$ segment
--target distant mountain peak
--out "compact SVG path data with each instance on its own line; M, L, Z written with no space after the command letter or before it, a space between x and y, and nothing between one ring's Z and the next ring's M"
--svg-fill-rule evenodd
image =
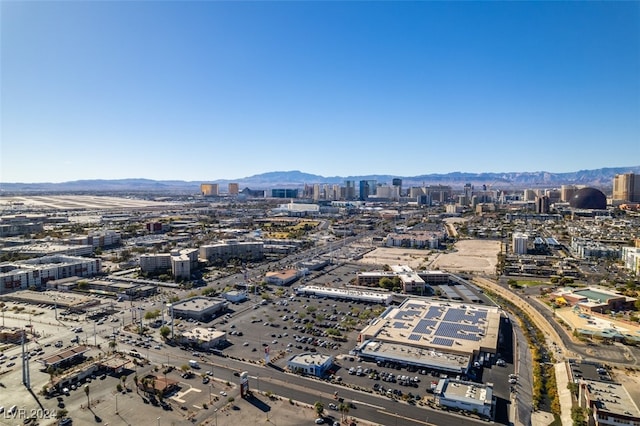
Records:
M231 182L238 183L242 188L249 187L253 189L267 189L277 187L300 187L306 184L337 184L344 185L345 180L375 180L380 184L391 184L393 178L402 178L404 187L428 185L449 185L455 188L461 187L468 183L475 185L489 184L495 189L505 189L547 187L557 187L567 184L591 186L610 192L614 175L631 172L640 174L640 166L605 168L564 173L556 173L544 171L528 172L503 172L471 173L458 171L445 174L427 174L409 177L393 175L336 176L328 177L306 173L299 170L266 172L244 178L195 181L167 180L154 180L143 178L115 179L95 179L81 180L59 183L0 183L0 193L37 192L156 192L193 194L200 192L199 183L217 183L221 185L221 192L225 191L225 185Z

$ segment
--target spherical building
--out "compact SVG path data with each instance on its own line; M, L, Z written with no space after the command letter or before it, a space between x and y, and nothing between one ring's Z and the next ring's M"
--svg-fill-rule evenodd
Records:
M595 209L602 210L606 209L606 198L605 194L598 190L594 188L583 188L578 190L570 200L570 207L577 209Z

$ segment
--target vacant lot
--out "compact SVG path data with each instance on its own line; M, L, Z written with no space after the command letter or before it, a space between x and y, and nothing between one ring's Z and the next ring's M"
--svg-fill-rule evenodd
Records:
M454 253L444 253L438 256L431 265L432 269L440 269L444 271L455 272L468 272L484 274L495 274L498 261L498 254L500 251L500 241L486 240L461 240L456 243Z
M434 257L431 250L426 250L399 248L392 248L380 247L366 254L360 261L364 263L379 265L398 265L396 264L408 265L413 268L417 269L421 265L428 265L429 259Z
M467 272L485 274L494 274L497 262L497 255L500 250L500 242L491 240L460 240L455 245L455 252L449 253L438 253L431 250L422 250L398 248L379 248L367 254L361 261L365 263L383 265L405 264L417 269L423 267L430 269L438 269L453 272Z

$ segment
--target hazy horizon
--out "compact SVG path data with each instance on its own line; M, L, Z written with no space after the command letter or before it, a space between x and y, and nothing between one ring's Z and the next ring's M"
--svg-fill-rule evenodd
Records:
M0 182L62 182L90 179L131 179L202 181L242 178L277 170L298 170L327 177L381 174L404 176L455 172L547 171L557 173L625 166L626 158L640 159L640 2L20 2L0 2L1 94Z

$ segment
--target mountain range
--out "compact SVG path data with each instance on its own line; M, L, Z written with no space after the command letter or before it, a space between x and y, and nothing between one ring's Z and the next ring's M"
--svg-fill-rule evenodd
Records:
M526 188L555 187L569 184L590 186L602 189L610 193L614 176L623 173L633 173L640 174L640 166L625 167L605 168L562 173L555 173L543 171L533 172L491 172L481 173L453 172L445 174L427 174L416 176L376 175L352 176L342 177L338 176L328 177L296 171L274 171L232 180L227 179L195 181L138 179L80 180L57 183L0 183L0 193L37 192L147 192L198 193L200 183L218 183L222 193L226 192L227 183L237 182L241 188L264 189L279 187L300 187L306 184L338 184L343 185L346 180L354 180L357 187L360 180L374 180L381 184L390 184L395 177L403 180L403 187L430 185L449 185L455 188L460 188L468 183L477 186L486 185L491 188L505 190Z

